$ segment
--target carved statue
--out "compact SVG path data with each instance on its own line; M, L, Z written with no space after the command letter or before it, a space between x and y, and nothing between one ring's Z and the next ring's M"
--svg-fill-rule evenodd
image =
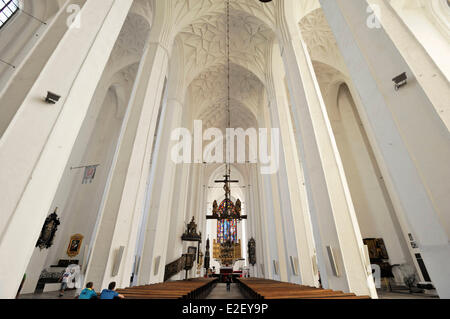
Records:
M236 215L239 216L241 215L241 203L240 199L237 199L235 206Z
M192 217L192 219L190 223L188 225L188 234L191 235L196 234L196 230L197 226L195 222L195 217Z
M46 248L50 248L53 244L53 240L58 227L60 223L59 219L56 213L57 211L57 207L54 212L49 216L46 219L42 229L41 232L40 236L36 244L36 247L39 247L41 250Z
M197 268L199 271L202 268L203 264L203 252L200 251L199 254L199 258Z
M213 208L212 212L214 217L218 217L218 207L217 200L214 200L213 204Z
M226 196L228 193L228 198L230 193L230 188L228 184L229 183L225 183L224 187L223 188L225 192Z
M204 266L206 270L208 270L210 266L210 241L208 237L206 244L206 249L204 259Z
M249 258L249 262L253 267L256 263L256 243L254 238L251 238L248 243L248 250Z
M187 224L187 228L185 232L182 236L182 240L185 241L200 241L201 243L201 232L199 235L197 232L197 225L195 222L195 217L192 217L191 223Z

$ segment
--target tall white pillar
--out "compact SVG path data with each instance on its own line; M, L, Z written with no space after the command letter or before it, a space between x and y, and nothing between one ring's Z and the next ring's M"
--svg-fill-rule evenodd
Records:
M273 214L273 207L271 195L270 180L269 176L260 174L258 165L255 169L256 183L259 189L259 198L261 218L261 244L264 251L264 259L259 263L264 271L263 277L269 279L279 279L279 277L274 277L273 262L278 260L278 252L276 242L276 232Z
M196 208L191 212L187 212L188 216L189 222L194 215L197 226L197 232L201 232L204 227L202 226L206 224L206 188L204 176L205 170L205 165L200 164L199 166L199 173L197 182L196 187L197 190L196 197L192 198L194 200ZM197 277L196 271L197 267L197 257L194 260L194 266L189 273L191 279ZM198 247L198 242L188 242L188 246ZM202 241L205 242L204 235L206 234L202 231ZM188 252L186 250L184 253Z
M160 43L150 43L144 53L123 125L100 211L97 229L94 238L89 264L87 269L86 280L91 281L99 287L106 287L111 280L116 280L120 287L128 286L132 271L139 228L139 224L144 209L146 192L150 173L150 166L156 126L162 102L165 79L168 65L168 55L166 47ZM119 263L119 272L113 277L112 270L115 263ZM116 256L121 247L125 247L121 260L117 260Z
M253 202L254 206L255 230L256 254L256 265L254 266L255 270L254 273L259 277L263 278L268 275L268 271L264 271L261 267L262 264L267 268L269 260L267 246L267 241L271 239L266 236L266 231L264 215L264 204L260 195L260 188L263 186L259 183L258 176L258 165L252 165L250 171L252 193L254 198Z
M176 163L171 160L171 148L174 143L170 141L172 130L179 127L181 122L182 108L182 104L174 98L170 98L167 103L167 110L163 121L164 125L160 151L157 158L155 158L156 171L151 192L149 211L149 217L146 226L146 231L142 255L140 265L139 280L139 284L146 284L159 282L163 282L166 262L167 250L166 248L169 242L169 231L172 212L172 204L173 200L176 168Z
M254 197L253 188L251 184L250 186L251 180L251 170L249 166L246 167L246 172L248 180L248 184L246 186L246 203L245 205L246 209L246 213L248 217L247 222L247 235L249 241L251 237L255 238L256 234L255 235L256 224L256 217Z
M297 128L296 132L297 144L304 167L307 186L312 200L310 206L318 221L322 247L319 248L324 256L329 256L327 266L328 284L330 288L345 291L350 291L359 295L369 295L376 298L376 291L364 246L351 199L343 168L331 127L313 69L312 64L293 14L293 3L288 1L280 1L277 5L279 12L279 39L292 101L293 114Z
M28 5L31 7L37 5L30 2L24 4L23 12L18 12L17 15L11 23L11 27L7 32L5 27L1 33L9 33L0 42L0 46L2 46L2 54L1 59L15 65L15 69L0 62L0 103L1 107L0 120L0 137L2 136L26 96L38 77L61 40L69 29L68 19L71 14L67 10L72 4L81 7L85 4L86 0L68 0L64 5L52 19L43 24L32 33L33 38L28 40L24 46L19 45L24 39L25 34L29 34L29 29L37 25L31 22L31 18L24 13L29 10ZM10 35L15 38L11 43L6 41Z
M450 88L448 79L439 68L423 46L405 24L392 7L390 1L384 0L366 0L374 8L373 13L377 16L382 27L394 44L403 58L410 68L416 79L426 94L435 109L437 114L444 123L448 130L450 127L450 104L448 101L450 94ZM374 16L370 17L372 24L374 21ZM442 52L443 56L448 55L448 53ZM425 9L423 15L427 14Z
M266 278L284 281L288 281L288 279L285 244L282 217L282 204L280 200L280 193L279 193L277 176L274 174L263 174L259 174L260 183L262 183L262 196L264 203L264 214L266 233L262 236L267 236L265 243L269 252L268 256L269 258L266 270L270 272L265 274ZM265 105L261 119L261 123L260 127L271 128L272 126L270 120L269 108ZM270 132L268 132L268 141L270 141L272 137Z
M282 63L281 57L277 60L274 56L273 63L271 77L271 84L273 91L274 100L271 105L272 118L276 126L280 129L282 149L280 161L285 172L284 178L287 182L288 190L285 191L291 204L291 212L292 216L284 223L291 225L289 229L285 229L285 232L290 231L295 237L298 253L298 266L302 284L312 286L318 285L318 276L315 264L315 244L306 191L301 165L296 148L294 133L285 86L282 71L277 65Z
M417 242L429 274L441 298L450 298L450 252L448 239L449 225L448 213L450 206L450 199L448 195L450 191L450 137L448 129L444 124L405 61L383 28L369 28L367 22L370 16L367 12L368 2L363 0L349 2L340 0L332 1L321 1L323 10L337 41L364 108L362 114L369 126L369 133L378 154L378 160L397 213L405 217ZM409 78L408 84L396 91L391 79L405 71ZM449 101L449 92L442 92Z
M294 215L294 204L291 198L292 193L288 181L289 177L286 166L287 159L282 137L281 138L279 148L279 170L271 176L275 178L277 187L276 188L280 202L280 225L282 229L281 233L283 237L285 259L283 265L286 269L287 281L295 283L302 283L302 278L300 273L296 274L292 266L293 266L292 262L296 263L296 260L300 260L300 255L299 250L301 243L297 241L297 235L295 230ZM271 118L271 127L279 129L281 132L281 127L277 111L277 105L273 100L270 104L269 110ZM308 256L303 256L306 260L310 260L309 252L308 250Z
M132 0L118 1L88 1L82 9L83 22L80 29L70 29L65 35L38 78L0 141L0 159L1 167L8 168L0 170L0 191L4 196L0 204L2 219L0 243L0 268L9 270L0 272L0 298L14 298L47 215L72 149L98 83L132 3ZM55 106L43 102L48 90L61 95L61 99Z
M176 260L183 254L181 237L185 230L185 215L186 209L187 191L190 187L189 178L189 164L179 164L177 167L177 174L174 193L172 201L173 201L173 205L170 230L169 235L170 241L167 247L167 264Z

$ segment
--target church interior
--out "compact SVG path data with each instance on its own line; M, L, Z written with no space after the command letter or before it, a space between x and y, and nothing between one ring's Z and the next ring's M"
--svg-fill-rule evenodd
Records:
M116 282L116 292L128 299L370 299L450 299L450 0L0 0L0 299L74 299L90 282L98 293Z

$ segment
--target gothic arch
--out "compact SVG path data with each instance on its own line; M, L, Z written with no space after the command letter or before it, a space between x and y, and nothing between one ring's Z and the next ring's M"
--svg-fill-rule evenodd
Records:
M302 18L299 24L299 27L302 33L302 37L306 44L312 60L313 60L327 64L347 75L346 66L339 49L333 33L326 19L322 9L320 7L310 12Z
M151 27L147 19L141 15L134 13L129 13L123 26L111 55L108 65L112 73L114 73L128 66L139 62L142 57L146 43L147 42Z

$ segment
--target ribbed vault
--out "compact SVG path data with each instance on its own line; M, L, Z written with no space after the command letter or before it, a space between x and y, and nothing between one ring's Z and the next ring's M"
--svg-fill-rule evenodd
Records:
M226 43L227 27L227 18L223 11L222 13L218 14L203 15L184 28L178 35L184 44L185 62L186 67L185 71L187 83L205 70L216 64L225 64L227 60L227 47ZM266 61L265 57L267 48L273 38L273 32L266 25L257 18L245 12L230 9L230 61L235 64L246 68L263 80L265 72Z

